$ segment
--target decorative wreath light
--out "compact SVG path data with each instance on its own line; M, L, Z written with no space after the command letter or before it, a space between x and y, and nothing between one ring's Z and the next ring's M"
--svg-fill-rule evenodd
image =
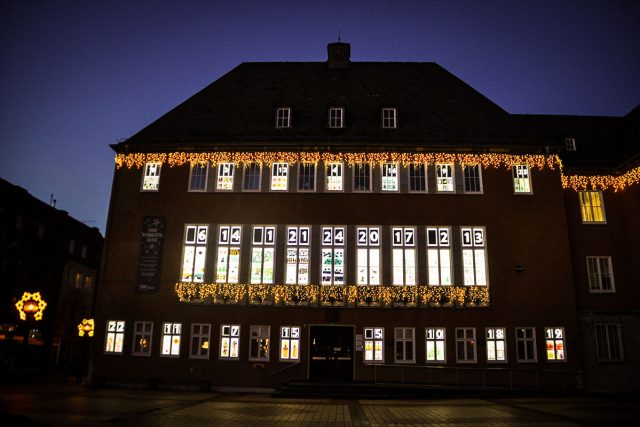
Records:
M28 292L24 292L21 298L15 305L19 313L20 320L27 320L27 314L33 314L34 320L38 321L42 320L43 314L47 304L42 298L39 292L30 293Z
M82 337L86 334L89 338L94 336L95 324L94 319L83 319L81 323L77 326L78 330L78 334L81 338Z
M348 152L342 153L314 152L173 152L169 153L141 153L119 154L115 156L116 168L140 168L146 163L152 162L162 164L166 163L171 167L187 164L203 164L208 162L215 166L220 163L247 164L253 162L264 163L270 166L277 162L294 163L346 162L350 167L357 163L370 163L377 164L385 162L400 163L405 167L412 163L434 164L439 163L459 163L463 165L481 165L482 167L507 168L517 164L523 164L540 169L560 170L563 188L578 191L590 189L597 190L612 189L616 192L632 185L640 183L640 167L636 167L621 175L565 175L561 160L556 154L551 156L528 154L521 155L490 153L479 154L463 153L403 153L395 152L361 153Z

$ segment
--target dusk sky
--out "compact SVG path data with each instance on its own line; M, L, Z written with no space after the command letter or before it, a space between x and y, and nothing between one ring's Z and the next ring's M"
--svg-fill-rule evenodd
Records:
M640 103L640 2L636 1L312 1L121 1L3 0L0 4L0 176L48 203L51 192L57 200L57 207L89 225L98 227L104 234L114 167L112 144L129 137L243 61L326 61L326 44L339 38L351 44L352 61L432 61L441 65L510 113L605 115L623 116Z

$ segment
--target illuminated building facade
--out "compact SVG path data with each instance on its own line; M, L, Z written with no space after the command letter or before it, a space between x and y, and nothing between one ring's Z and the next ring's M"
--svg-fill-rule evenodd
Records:
M435 63L350 62L350 44L331 43L326 63L243 63L129 139L113 146L117 154L97 318L94 379L97 383L272 388L297 380L385 382L448 385L577 388L591 385L585 360L597 350L586 325L595 306L631 315L638 277L632 268L617 270L632 253L614 251L616 238L629 243L639 236L637 222L629 226L638 197L637 149L627 155L625 162L594 169L567 153L567 138L575 138L575 151L588 153L587 140L546 124L547 116L512 116ZM618 328L620 345L633 350L633 323ZM629 351L617 362L620 370L631 369ZM631 115L618 120L635 127L638 120ZM597 172L595 191L587 177ZM591 291L600 286L606 301ZM607 280L615 273L615 293ZM611 243L600 248L601 234Z

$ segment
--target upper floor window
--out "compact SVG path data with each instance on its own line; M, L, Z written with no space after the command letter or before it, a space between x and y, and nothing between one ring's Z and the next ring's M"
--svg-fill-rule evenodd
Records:
M587 266L590 292L615 292L613 274L611 263L611 257L597 257L589 256L587 259Z
M241 233L242 227L239 225L228 226L230 225L219 225L218 247L216 273L216 283L238 283L239 279Z
M255 226L253 230L251 264L250 283L255 284L272 284L274 281L275 234L275 226Z
M482 185L481 172L480 165L464 165L463 169L464 189L465 193L482 193Z
M450 238L450 229L446 227L433 228L429 227L427 230L427 243L428 285L452 285L451 247Z
M622 328L620 323L597 323L594 325L595 329L595 336L598 358L599 361L607 362L614 361L621 361L624 357L622 338Z
M185 228L185 233L183 251L183 259L181 281L186 282L203 283L204 280L206 252L208 225L187 225Z
M216 186L216 190L221 191L233 191L234 173L235 165L232 163L219 163L217 168L218 172ZM258 170L258 180L257 189L259 189L259 167Z
M315 191L316 171L316 163L304 163L300 162L298 170L298 191Z
M396 163L382 163L381 183L381 187L382 191L399 191L399 165Z
M273 191L288 191L288 177L289 167L288 163L273 163L271 170L272 171L271 178L271 184L270 189Z
M353 168L354 172L354 183L353 187L354 191L371 191L371 164L367 163L356 163Z
M249 162L244 165L244 174L243 191L260 191L261 185L261 163L255 162Z
M345 281L345 226L340 226L336 227L330 226L322 227L321 271L321 284L328 284L343 285Z
M436 164L436 183L438 192L453 192L454 190L453 164Z
M275 128L291 128L291 107L279 107L276 111L276 123Z
M416 285L416 260L415 237L415 229L410 227L394 227L392 230L392 256L393 276L392 280L394 285Z
M208 163L192 163L190 167L189 191L206 191L207 187L208 169Z
M380 227L357 227L357 285L379 285L381 278L380 247Z
M387 129L392 128L397 128L397 108L382 108L382 127Z
M330 107L328 113L328 128L344 128L344 107Z
M478 285L482 286L487 285L486 261L484 232L484 228L461 228L462 246L464 285Z
M578 193L580 204L582 219L582 223L605 223L605 215L602 194L600 191L579 191Z
M531 186L530 173L528 165L513 165L512 170L514 189L514 193L531 194Z
M325 191L343 191L343 163L326 163L326 168Z
M575 138L566 138L565 140L566 150L569 151L576 151L576 143Z
M142 191L159 191L159 184L161 167L161 163L155 162L149 162L144 164L143 174Z
M427 172L426 165L422 163L411 163L409 166L409 190L412 192L427 192Z
M309 284L310 245L310 226L290 226L287 228L286 267L286 275L285 284Z

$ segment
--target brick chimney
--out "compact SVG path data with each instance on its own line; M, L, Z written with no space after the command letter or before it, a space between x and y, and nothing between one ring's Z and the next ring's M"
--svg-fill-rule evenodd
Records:
M345 69L349 68L350 58L350 44L341 42L336 42L327 44L328 58L327 64L329 68L334 69Z

